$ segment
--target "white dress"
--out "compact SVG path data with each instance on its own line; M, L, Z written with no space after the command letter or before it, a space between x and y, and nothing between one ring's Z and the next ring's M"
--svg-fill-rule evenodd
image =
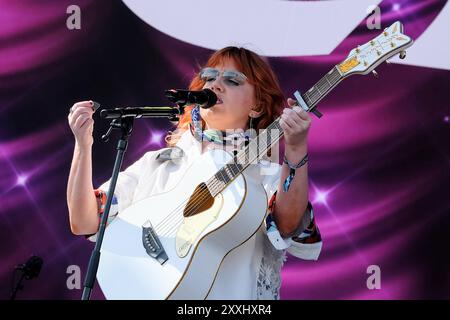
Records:
M279 299L279 292L281 284L281 268L286 258L286 251L296 257L308 260L317 260L321 250L322 244L319 231L314 223L312 207L307 210L297 232L291 238L281 238L274 222L269 223L269 219L250 239L227 255L222 263L207 299L244 299L248 300L263 299ZM148 152L119 175L110 212L109 222L133 203L148 196L168 190L175 186L191 162L201 155L202 144L194 138L189 130L182 135L175 148L166 148L156 151ZM259 179L265 189L268 199L273 199L278 186L281 170L281 166L266 159L259 161L260 171ZM96 195L102 202L102 212L109 185L109 181L101 185L96 191ZM315 236L315 241L304 241L309 239L314 232ZM89 236L90 241L95 241L96 235Z

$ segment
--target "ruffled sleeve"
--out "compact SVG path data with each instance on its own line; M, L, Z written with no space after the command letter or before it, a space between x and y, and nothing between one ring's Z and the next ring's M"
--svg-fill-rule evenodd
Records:
M310 201L305 212L296 230L287 237L283 237L279 231L275 222L272 216L276 201L276 197L281 173L281 165L268 161L262 161L260 165L263 178L262 183L266 191L269 200L268 207L268 214L265 222L266 228L265 228L267 236L274 247L279 250L285 250L294 256L306 260L317 260L320 254L322 247L322 238L314 216L314 211Z
M272 214L276 200L276 191L269 201L269 213L266 219L266 232L269 239L272 244L276 249L281 250L285 249L292 255L305 260L317 260L320 254L322 247L322 240L320 232L315 221L313 208L310 202L309 202L305 213L297 229L288 237L282 237L272 216Z

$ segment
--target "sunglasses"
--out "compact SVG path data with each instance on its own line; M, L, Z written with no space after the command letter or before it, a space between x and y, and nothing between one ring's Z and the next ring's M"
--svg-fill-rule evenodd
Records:
M214 81L221 75L224 80L226 84L237 86L242 85L248 78L242 73L237 71L229 70L219 71L218 69L207 67L200 71L199 76L202 81L209 82Z

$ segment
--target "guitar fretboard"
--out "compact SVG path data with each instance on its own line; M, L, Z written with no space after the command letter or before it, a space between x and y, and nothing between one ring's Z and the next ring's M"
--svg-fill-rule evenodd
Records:
M342 78L337 66L332 69L304 94L302 96L309 108L310 109L317 105L317 103L329 93L338 83Z

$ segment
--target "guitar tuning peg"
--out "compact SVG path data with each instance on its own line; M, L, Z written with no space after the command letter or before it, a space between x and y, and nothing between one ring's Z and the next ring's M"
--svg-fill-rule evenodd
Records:
M372 73L375 78L378 78L378 73L374 70L373 69Z
M404 59L406 56L406 51L401 51L399 57L401 58L399 59Z

